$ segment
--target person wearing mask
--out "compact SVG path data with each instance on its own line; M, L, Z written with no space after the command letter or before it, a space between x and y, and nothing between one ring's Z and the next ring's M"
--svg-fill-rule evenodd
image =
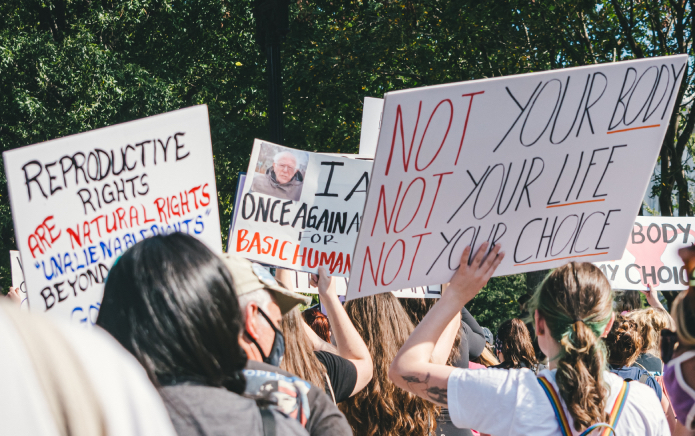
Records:
M345 418L337 408L330 397L321 389L280 368L285 351L285 340L281 329L283 315L301 303L308 304L309 298L288 290L280 286L268 270L241 257L225 253L222 258L233 280L241 311L242 331L238 341L248 357L244 374L246 381L245 395L277 405L277 409L300 422L312 436L327 435L352 435L351 430Z
M356 435L399 436L403 435L424 436L434 434L438 411L436 406L396 386L387 376L388 368L400 347L406 340L415 327L396 297L391 292L348 301L345 305L345 309L350 319L368 347L374 363L374 375L366 388L340 405ZM460 326L460 318L458 314L451 314L451 321L447 326L447 335L437 344L436 349L431 355L433 361L445 364L451 352L453 342Z
M634 321L620 315L616 315L612 327L605 340L608 351L608 360L610 371L629 381L635 380L645 384L654 390L661 402L662 391L660 386L652 376L645 370L634 365L642 347L642 339Z
M243 372L247 359L238 342L242 326L239 304L235 294L235 282L222 261L201 242L183 232L148 238L129 248L112 267L107 278L97 324L109 333L141 363L151 380L159 389L177 433L181 436L234 435L266 435L273 427L279 434L306 435L306 430L295 420L267 407L261 408L256 401L242 396L246 383Z
M681 436L695 436L695 274L695 247L689 246L679 250L679 255L683 259L690 278L689 288L678 296L673 302L672 315L676 329L675 336L666 330L662 331L662 357L666 365L664 372L664 382L671 399L671 403L676 415L677 422L674 435ZM674 355L674 345L678 346Z
M515 318L504 322L498 329L495 344L495 348L499 359L501 363L492 368L509 369L515 369L526 368L538 373L538 366L529 332L524 323L521 319Z
M336 344L335 348L321 340L302 320L301 316L298 312L285 317L283 321L283 331L290 336L294 344L290 347L282 368L300 376L306 371L316 381L314 358L320 363L321 378L323 382L317 386L325 386L325 390L337 403L341 403L364 388L372 377L373 365L369 350L351 322L338 298L334 281L326 272L325 268L320 267L318 277L314 282L318 285L319 295L333 326L333 336ZM276 270L276 276L281 283L291 288L292 283L287 270ZM313 350L304 346L307 342L316 345Z
M529 304L529 311L534 314L534 323L540 347L550 360L550 368L537 376L530 370L467 370L429 362L432 351L447 327L450 318L477 294L489 280L504 256L498 244L488 252L489 244L484 242L469 265L470 246L464 249L459 266L452 279L448 290L410 336L395 358L390 369L390 378L401 388L442 406L448 406L454 424L494 435L535 435L578 434L599 425L611 425L620 436L669 435L669 429L657 398L649 387L638 383L628 383L606 370L606 352L600 337L609 333L613 318L611 285L603 274L594 264L572 262L554 270L537 290Z

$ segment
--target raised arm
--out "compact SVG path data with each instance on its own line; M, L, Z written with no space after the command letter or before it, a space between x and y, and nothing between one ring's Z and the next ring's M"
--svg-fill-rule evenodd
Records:
M326 351L338 355L336 347L320 338L302 318L304 331L311 341L315 351ZM289 270L278 268L277 267L275 275L276 280L286 288L291 291L296 292L296 288L293 282L293 273Z
M482 328L468 310L464 307L461 311L461 322L467 326L464 330L467 336L469 351L469 359L474 359L480 356L485 348L485 344L486 342L483 329Z
M449 356L451 353L454 342L461 325L461 314L457 313L449 323L435 345L430 358L430 363L442 364L446 364Z
M328 275L323 267L319 268L318 288L321 301L326 310L329 321L331 325L332 335L335 340L339 356L349 360L355 365L357 372L357 380L351 396L363 389L371 380L373 373L373 363L368 349L362 338L358 333L344 309L337 295L335 287L335 280Z
M488 281L503 258L505 253L500 253L500 246L496 245L487 257L484 256L489 245L484 242L469 266L467 261L471 248L467 247L463 253L459 267L446 291L438 302L419 324L396 356L390 368L389 377L399 387L412 393L442 406L447 406L447 384L449 376L456 368L429 362L436 344L455 315L460 312L464 305L472 299Z

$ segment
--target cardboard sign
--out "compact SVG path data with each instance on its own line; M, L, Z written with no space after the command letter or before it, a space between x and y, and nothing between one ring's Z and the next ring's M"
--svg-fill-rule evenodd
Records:
M595 263L606 275L614 289L625 290L646 290L649 283L654 289L667 290L684 290L688 288L688 275L684 265L678 254L678 250L683 247L692 245L695 241L695 218L681 217L642 217L638 216L631 231L625 251L620 260Z
M391 292L398 298L441 298L441 285L431 285L427 286L393 291ZM293 280L296 293L297 292L308 294L318 294L318 288L310 286L310 274L301 272L293 271L294 275ZM346 295L349 279L347 278L337 278L336 289L338 295L342 296Z
M352 253L359 229L372 162L300 151L262 141L256 139L233 232L229 237L230 242L228 251L261 263L307 272L317 272L319 266L325 266L332 275L343 277L349 275L352 263Z
M381 119L384 102L383 99L369 97L365 97L363 107L363 111L360 136L359 154L361 155L373 157L376 151L377 144L381 125Z
M243 189L245 182L246 177L246 173L241 172L238 174L237 187L236 185L235 195L234 208L232 212L232 216L228 233L230 236L233 231L242 197L243 197ZM228 237L227 242L227 247L226 251L228 252L230 246L231 238Z
M21 307L23 309L28 309L28 301L25 281L24 278L23 268L21 260L19 251L14 250L10 250L11 272L12 287L20 289L20 295L22 296Z
M194 235L216 252L221 252L219 214L207 106L197 106L25 147L3 153L17 244L21 254L31 310L87 324L96 319L103 293L104 282L112 264L126 249L147 237L179 231Z
M386 93L381 128L361 230L356 245L348 299L401 288L448 282L458 267L464 247L473 245L473 255L484 241L501 245L507 255L495 274L504 275L557 267L572 259L596 261L621 257L659 152L688 59L686 54L474 81Z

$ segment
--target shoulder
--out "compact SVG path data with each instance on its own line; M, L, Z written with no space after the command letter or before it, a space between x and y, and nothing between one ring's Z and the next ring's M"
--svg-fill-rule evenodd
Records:
M636 435L644 435L665 436L670 434L663 410L654 390L650 387L638 381L629 381L629 389L623 410L616 426L617 434ZM610 413L615 403L618 395L622 387L624 380L614 373L606 372L603 379L609 388L609 396L606 406L606 411Z
M456 369L450 374L448 382L448 403L450 414L455 425L464 428L475 428L482 432L492 434L525 434L544 435L556 434L558 428L554 418L553 408L534 373L528 369L500 369L489 368L480 370ZM554 375L544 370L550 381L554 384ZM515 413L508 413L511 409Z
M335 354L325 351L316 351L315 354L318 360L326 367L327 371L333 370L337 371L355 369L354 364L349 360Z

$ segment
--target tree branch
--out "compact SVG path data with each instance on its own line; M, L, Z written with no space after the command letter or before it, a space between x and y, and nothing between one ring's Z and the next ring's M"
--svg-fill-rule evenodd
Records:
M637 58L644 58L644 54L640 46L636 42L632 32L632 28L630 24L623 13L620 7L618 0L611 0L611 4L612 4L624 34L633 53Z

